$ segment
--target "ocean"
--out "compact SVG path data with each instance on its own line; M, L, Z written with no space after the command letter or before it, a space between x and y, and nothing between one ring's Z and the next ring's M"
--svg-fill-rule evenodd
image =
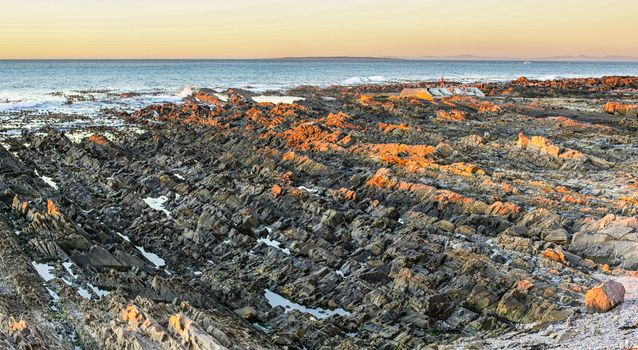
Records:
M21 110L94 114L103 108L134 109L152 103L167 101L177 102L181 100L179 93L186 87L205 87L222 90L232 87L261 92L275 90L283 90L302 85L352 85L366 83L408 82L445 79L464 82L513 80L521 76L540 80L574 77L598 77L608 75L638 75L638 62L562 62L484 61L436 61L364 59L283 59L279 60L0 60L0 115ZM88 100L65 103L69 95L88 95ZM140 93L123 99L120 93Z

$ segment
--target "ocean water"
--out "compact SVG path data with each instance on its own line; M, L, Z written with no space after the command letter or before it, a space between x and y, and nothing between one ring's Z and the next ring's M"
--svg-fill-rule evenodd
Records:
M434 61L349 59L345 60L316 59L312 60L0 60L0 117L8 112L24 110L93 114L98 113L101 108L118 108L131 109L158 102L169 101L177 102L182 100L178 93L188 86L213 88L221 91L230 87L247 89L257 92L273 90L283 90L302 85L353 85L367 83L407 82L444 79L464 82L513 80L521 76L540 80L573 77L598 77L608 75L638 75L638 62L532 62L526 65L521 61ZM88 95L89 100L66 103L68 95ZM141 93L136 96L122 98L120 94L131 92Z

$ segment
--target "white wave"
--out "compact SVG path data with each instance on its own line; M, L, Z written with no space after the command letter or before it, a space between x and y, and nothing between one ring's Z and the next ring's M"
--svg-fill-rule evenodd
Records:
M160 95L156 96L147 97L137 100L137 101L140 105L145 106L158 103L170 102L177 103L181 102L184 98L177 96L163 95Z
M39 109L45 107L52 107L54 106L59 107L60 103L53 101L20 101L16 102L10 102L0 103L0 112L18 111L22 110L35 109Z
M193 91L191 87L188 85L187 85L175 96L178 96L182 98L185 98L190 96L193 95Z
M228 102L228 95L227 95L220 93L214 93L213 95L220 99L220 100L224 102Z
M562 78L561 77L557 75L538 75L540 76L535 76L536 81L537 80L546 81L554 80Z
M362 77L354 76L356 77L351 77L343 81L343 84L348 85L364 84L371 83L380 83L388 81L382 76L376 76Z

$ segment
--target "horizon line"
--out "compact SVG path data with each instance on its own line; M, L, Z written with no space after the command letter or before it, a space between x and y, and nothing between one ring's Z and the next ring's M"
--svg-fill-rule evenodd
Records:
M222 58L208 57L204 58L196 57L176 57L172 58L136 57L80 57L30 58L26 57L14 58L0 58L0 61L53 61L94 60L99 61L136 60L145 60L168 61L172 60L199 61L215 60L222 61L240 60L245 61L272 60L372 60L392 60L415 61L516 61L558 62L562 61L585 62L638 62L638 57L618 55L593 56L585 55L563 55L544 57L493 57L469 55L435 56L414 56L410 57L392 56L338 56L295 56L273 57L244 57Z

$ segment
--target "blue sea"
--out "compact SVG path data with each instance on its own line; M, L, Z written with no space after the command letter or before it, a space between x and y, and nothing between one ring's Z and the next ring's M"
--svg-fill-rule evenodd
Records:
M150 103L181 100L179 93L186 87L207 87L222 91L230 87L247 89L257 92L283 90L302 85L328 86L333 85L353 85L367 83L410 82L441 79L465 82L513 80L521 76L541 80L574 77L597 77L609 75L638 75L638 62L584 62L462 61L374 60L362 59L283 59L279 60L0 60L0 118L3 113L24 110L94 113L105 107L126 108L137 108ZM87 89L92 100L65 104L68 95L86 94ZM119 93L137 92L142 95L121 99Z

